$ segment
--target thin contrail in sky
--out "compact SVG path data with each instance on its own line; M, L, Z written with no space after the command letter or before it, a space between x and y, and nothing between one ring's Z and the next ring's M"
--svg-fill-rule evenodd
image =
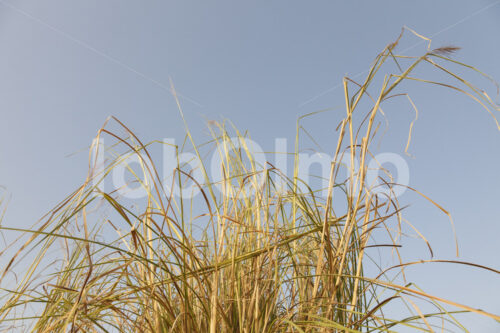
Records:
M463 23L482 12L492 7L500 2L500 0L498 0L464 17L458 21L429 36L431 39L453 28L458 25ZM332 87L305 101L298 105L299 109L310 103L342 86L342 83L338 83ZM402 54L414 48L425 41L419 41L413 45L403 50L401 53ZM358 73L350 77L354 79L362 75L368 73L369 69Z
M77 38L70 34L57 28L43 20L42 20L4 0L0 0L0 3L6 7L42 25L88 50L127 70L146 80L167 91L172 95L172 91L170 87L130 66L102 51ZM199 107L203 107L201 104L186 96L181 94L177 90L177 95L182 99L186 100Z

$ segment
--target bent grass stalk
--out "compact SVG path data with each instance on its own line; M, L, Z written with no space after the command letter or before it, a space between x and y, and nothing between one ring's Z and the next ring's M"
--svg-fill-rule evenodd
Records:
M458 313L471 312L498 320L499 316L426 293L413 284L405 282L404 267L426 263L467 265L499 274L498 270L458 260L431 260L404 262L398 250L402 224L407 223L402 217L402 209L394 195L377 196L367 184L367 158L371 156L370 146L378 132L377 119L383 112L380 106L390 98L406 97L418 116L418 110L407 94L394 92L403 82L410 80L449 88L468 95L494 116L498 108L488 95L447 68L446 63L486 76L474 68L449 58L456 48L429 49L420 57L399 56L394 52L403 34L377 56L365 80L359 84L346 77L343 82L346 114L338 128L339 134L333 155L326 198L322 198L298 176L298 138L301 126L298 121L293 178L289 178L271 164L260 166L243 139L247 137L227 122L209 124L212 141L207 145L196 145L185 121L187 139L200 161L201 183L178 157L183 148L176 146L177 167L172 178L162 180L150 150L157 142L143 144L133 132L116 118L110 118L98 133L90 155L105 154L97 143L103 135L117 142L106 150L113 156L99 173L96 162L90 162L89 175L84 184L42 219L41 225L28 229L0 226L6 232L22 232L29 236L3 268L2 281L12 281L13 271L25 262L25 274L12 290L3 289L0 313L2 328L27 327L36 332L99 332L103 331L150 332L393 332L403 327L425 332L452 327L467 331L455 317ZM130 204L118 191L102 192L100 186L119 165L124 165L147 196ZM365 269L372 248L391 247L398 258L398 264L381 269L371 278ZM424 62L455 81L455 85L410 76ZM202 151L211 145L221 161L220 181L211 180ZM400 74L385 75L374 97L368 92L373 85L378 85L381 68L390 58L402 69ZM352 161L347 179L340 179L341 161L346 154ZM386 310L393 304L404 304L409 308L407 318ZM391 244L377 244L375 233L384 229ZM140 166L140 173L125 162L128 156L137 156ZM194 199L182 191L189 186L202 194ZM428 246L432 254L430 244L414 225L409 224ZM121 136L108 128L115 124L126 134ZM447 211L422 193L418 193L448 215ZM340 212L335 200L343 200L347 204ZM361 113L367 100L373 105L365 114ZM237 137L243 144L237 147L230 137ZM395 186L389 174L385 186ZM181 190L179 197L165 188ZM355 159L360 161L359 170L353 169ZM408 151L413 121L406 146Z

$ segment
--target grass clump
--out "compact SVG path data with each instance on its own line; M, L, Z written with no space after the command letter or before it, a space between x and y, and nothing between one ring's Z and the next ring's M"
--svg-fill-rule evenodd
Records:
M114 117L100 130L96 142L105 135L116 142L104 151L97 143L90 149L93 157L108 153L113 156L102 169L91 161L89 175L84 184L47 215L36 228L24 230L2 226L3 232L22 231L29 237L12 255L3 269L2 280L17 282L14 289L3 289L0 316L4 330L22 327L37 332L327 332L392 332L406 329L431 333L439 325L467 331L455 317L457 313L472 312L499 320L499 316L427 294L412 283L404 282L404 268L421 262L404 262L398 251L403 211L393 194L377 195L367 183L367 160L370 155L370 146L377 134L382 103L392 98L408 96L396 91L402 83L409 80L444 86L465 93L494 115L498 108L487 95L450 70L446 65L451 64L484 75L475 69L448 58L456 49L452 47L429 50L419 57L399 56L394 52L401 36L376 57L364 81L359 83L344 77L345 117L340 123L325 198L298 177L298 156L296 152L294 176L288 177L272 164L260 165L248 146L235 144L233 137L243 143L247 137L226 122L209 124L212 141L205 145L196 145L189 131L182 146L169 146L179 154L188 145L201 162L196 171L178 157L172 178L162 179L150 149L163 143L144 144L123 124ZM103 192L102 184L116 168L125 164L128 156L136 156L140 169L126 165L133 181L147 192L146 198L129 201L118 190ZM392 248L399 262L392 267L369 269L370 251L383 246ZM456 85L425 80L412 76L416 68L426 63L456 81ZM220 155L220 179L215 181L209 176L205 154L208 150ZM388 60L397 62L402 72L381 77L381 68ZM352 168L343 179L344 158L359 161L359 169ZM465 264L500 273L493 269L459 261L426 260L432 262ZM395 305L409 309L406 316L386 310ZM188 187L201 194L193 198L187 190L176 195L167 188L182 190ZM384 233L391 243L380 245L374 237ZM25 274L17 279L13 272L24 263ZM112 122L126 134L120 135L109 129ZM395 188L389 174L383 186ZM370 96L368 88L374 85L378 93ZM194 172L199 172L203 181L197 181Z

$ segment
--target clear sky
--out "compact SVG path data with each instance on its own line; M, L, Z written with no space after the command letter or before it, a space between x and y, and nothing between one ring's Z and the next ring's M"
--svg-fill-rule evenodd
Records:
M336 88L345 74L353 77L366 70L377 53L395 39L404 25L432 38L435 47L452 44L463 48L454 58L474 65L500 81L500 1L483 0L409 1L163 1L95 0L77 1L48 0L44 1L0 0L0 185L5 186L12 197L4 224L27 228L79 185L87 174L87 147L108 115L114 115L131 127L145 141L169 137L182 139L183 128L174 100L168 90L170 77L185 98L181 99L190 127L201 141L204 137L206 119L230 118L240 129L247 129L264 148L271 149L276 137L289 138L292 145L297 116L323 109L343 106L342 92ZM410 185L429 195L453 214L460 243L461 259L499 268L500 236L500 134L489 115L468 99L453 92L413 84L406 87L421 111L410 151L416 158L406 158L410 168ZM427 292L496 313L500 313L500 281L494 274L461 267L430 264L418 269L411 269L412 276ZM454 259L454 242L447 218L429 204L408 193L401 197L403 203L413 203L405 215L433 242L436 258ZM388 114L395 141L389 140L383 150L404 155L404 139L413 115L406 104L395 104ZM336 139L334 128L345 112L340 109L308 119L306 124L327 151ZM491 320L467 317L473 332L495 332L500 327ZM424 244L408 239L411 251L406 253L408 259L428 259ZM425 45L409 35L400 49L411 48L404 54L417 54L425 50ZM491 93L496 93L486 81L476 81Z

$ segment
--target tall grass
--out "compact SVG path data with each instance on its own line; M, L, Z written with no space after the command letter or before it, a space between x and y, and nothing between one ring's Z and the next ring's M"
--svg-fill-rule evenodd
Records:
M403 209L394 195L377 196L367 182L367 161L372 143L377 135L382 103L392 98L410 98L397 88L408 80L447 87L468 95L494 116L499 109L485 93L449 69L450 65L482 75L478 70L450 58L453 47L430 49L419 57L398 56L395 52L401 36L376 57L364 81L359 83L344 77L345 116L338 126L326 198L298 178L298 146L296 150L294 176L290 177L270 164L259 165L249 146L236 146L230 137L248 138L227 122L210 124L211 141L197 146L186 125L186 141L175 149L179 153L188 146L203 163L199 166L204 182L195 182L193 171L179 160L173 178L162 179L151 150L162 142L143 144L137 136L116 118L111 118L98 133L96 143L104 136L115 142L104 150L97 144L91 147L91 156L110 154L103 170L91 161L87 180L79 188L41 220L40 224L29 230L3 226L4 232L24 232L28 237L3 268L2 280L15 281L15 288L3 289L0 316L4 330L22 327L38 332L318 332L389 332L404 329L432 332L441 326L466 331L457 319L457 313L472 312L498 320L499 316L426 293L413 284L404 282L404 268L422 262L405 262L399 253ZM103 192L101 185L118 165L123 165L129 155L137 155L141 170L127 165L135 183L147 190L147 198L129 202L118 191ZM370 253L383 246L391 248L398 261L393 267L380 267L374 275ZM456 85L431 81L412 76L416 68L426 63L455 81ZM205 153L212 150L220 155L222 173L217 183L209 176ZM185 188L194 184L201 195L192 200L186 193L176 196L165 188ZM383 75L383 64L394 60L402 70L399 74ZM339 162L345 158L361 161L359 170L351 169L344 178L345 166ZM499 274L497 270L465 262L430 259L426 261L470 265ZM387 175L384 186L395 188L391 178ZM391 240L388 244L380 244L375 236ZM123 135L109 129L111 125L118 126ZM421 195L449 215L444 209L425 195ZM14 275L15 268L24 270L24 275ZM408 310L394 311L395 307Z

